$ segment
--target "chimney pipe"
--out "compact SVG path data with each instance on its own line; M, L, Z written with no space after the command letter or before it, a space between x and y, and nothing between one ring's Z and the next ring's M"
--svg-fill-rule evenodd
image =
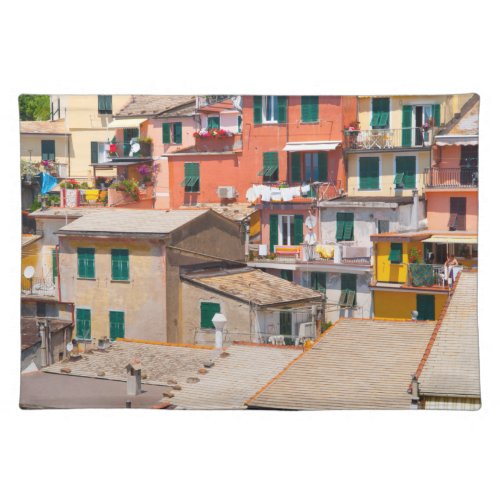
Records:
M411 383L411 408L414 409L418 409L419 399L419 383L417 378L416 375L413 375Z

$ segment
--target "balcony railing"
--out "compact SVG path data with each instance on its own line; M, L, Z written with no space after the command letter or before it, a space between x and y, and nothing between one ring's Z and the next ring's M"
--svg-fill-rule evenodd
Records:
M474 187L478 187L478 168L476 167L448 168L433 167L425 169L426 187L429 188L453 188Z
M434 132L432 128L425 131L421 128L405 128L403 129L381 129L350 131L344 131L344 148L350 150L388 150L397 148L401 149L430 147L432 144Z
M21 279L21 291L22 295L27 295L48 296L53 297L56 293L56 279L51 277L47 278L43 277L35 277L28 279L23 276Z
M148 142L137 142L133 143L129 142L117 142L113 143L105 144L105 151L108 159L119 158L148 158L152 156L152 143Z

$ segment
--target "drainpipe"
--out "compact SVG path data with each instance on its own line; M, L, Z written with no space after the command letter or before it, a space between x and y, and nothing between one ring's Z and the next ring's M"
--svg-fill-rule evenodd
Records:
M419 196L418 189L414 189L412 192L413 196L413 204L411 218L412 218L411 223L412 230L417 231L418 229L418 212Z
M48 355L47 342L48 328L48 324L47 320L43 320L38 322L37 323L39 329L39 333L41 338L41 349L40 347L41 355L41 363L42 367L48 366Z

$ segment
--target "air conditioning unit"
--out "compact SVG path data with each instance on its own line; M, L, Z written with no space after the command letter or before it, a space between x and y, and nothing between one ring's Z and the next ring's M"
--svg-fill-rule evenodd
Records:
M220 199L232 199L236 197L236 191L235 187L231 186L219 186L217 189L217 193Z

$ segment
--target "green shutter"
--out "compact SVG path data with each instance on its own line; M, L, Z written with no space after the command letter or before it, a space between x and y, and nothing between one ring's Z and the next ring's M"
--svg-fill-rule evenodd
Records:
M126 249L112 249L111 252L112 274L112 280L121 281L129 281L129 251Z
M176 144L182 144L182 122L177 122L173 123L173 142Z
M278 123L286 123L287 119L287 97L285 96L278 96Z
M209 129L213 128L218 129L220 128L220 118L218 117L208 117L207 128Z
M42 160L55 160L55 141L53 140L42 140L41 143Z
M318 112L318 96L301 96L301 121L306 123L311 122L317 122L319 113Z
M394 182L396 189L404 187L404 173L399 173L395 175Z
M344 304L351 306L356 305L357 280L357 276L355 274L351 274L341 273L341 292L345 294ZM352 303L349 303L349 297L351 297Z
M402 109L402 147L410 147L412 142L412 131L411 127L412 123L412 106L404 105Z
M359 157L359 189L364 190L379 189L379 157Z
M262 96L254 96L253 101L254 120L254 124L261 124L262 122Z
M278 172L279 168L278 159L278 152L264 152L263 155L263 170L258 174L264 176L264 182L268 182L273 181L278 179Z
M397 156L396 159L396 174L404 174L403 179L403 187L406 189L414 189L416 186L416 156ZM395 183L396 181L399 179L395 179Z
M302 182L301 169L301 153L297 152L293 152L295 153L291 153L291 182L294 183L298 183Z
M276 214L271 214L270 217L270 252L274 252L275 245L279 244L278 243L278 215Z
M110 95L106 96L105 97L105 108L107 112L108 110L108 114L112 114L112 96Z
M294 235L293 242L294 240L294 245L298 245L302 243L303 243L303 215L294 215Z
M242 117L240 114L238 117L238 133L241 133L242 129Z
M52 277L54 282L58 275L57 262L57 256L56 249L52 249Z
M353 236L353 221L347 220L345 221L344 236L344 241L351 241L354 239Z
M387 127L389 122L390 100L389 98L372 98L372 118L370 124L371 127L375 129L382 129Z
M440 105L438 104L434 104L436 105L432 105L432 115L434 123L434 126L439 127L440 125Z
M110 328L109 331L109 335L111 340L115 340L118 338L125 338L124 312L120 311L109 311L109 324Z
M170 123L163 123L162 126L162 140L163 144L169 144L170 142Z
M318 181L323 182L327 182L328 180L328 153L326 152L319 152L318 155Z
M390 252L388 260L393 264L400 264L402 261L402 243L391 243L390 250Z
M98 163L98 142L92 141L91 142L91 163L93 164Z
M213 316L217 313L220 313L220 304L216 303L206 302L201 302L200 307L201 316L200 327L206 329L215 329L212 321Z
M91 336L91 313L90 309L84 309L76 308L76 329L77 333L76 334L77 338L82 339L90 340Z
M101 113L106 110L106 106L105 97L107 96L98 95L98 113Z
M354 213L337 212L337 228L336 237L337 241L353 241L354 217Z
M326 293L326 273L322 272L312 272L311 275L311 281L312 289L319 291L323 293Z
M200 188L200 170L199 163L184 163L184 179L180 185L185 187L185 192L199 192Z
M337 241L343 241L344 238L345 222L343 219L339 218L339 214L337 214L337 226L336 237Z
M91 248L77 248L78 264L78 278L84 278L91 279L95 278L95 249Z
M291 270L287 270L284 269L280 270L280 277L290 282L293 282L293 271Z
M423 295L417 294L416 299L416 306L418 313L418 320L435 320L435 295Z

